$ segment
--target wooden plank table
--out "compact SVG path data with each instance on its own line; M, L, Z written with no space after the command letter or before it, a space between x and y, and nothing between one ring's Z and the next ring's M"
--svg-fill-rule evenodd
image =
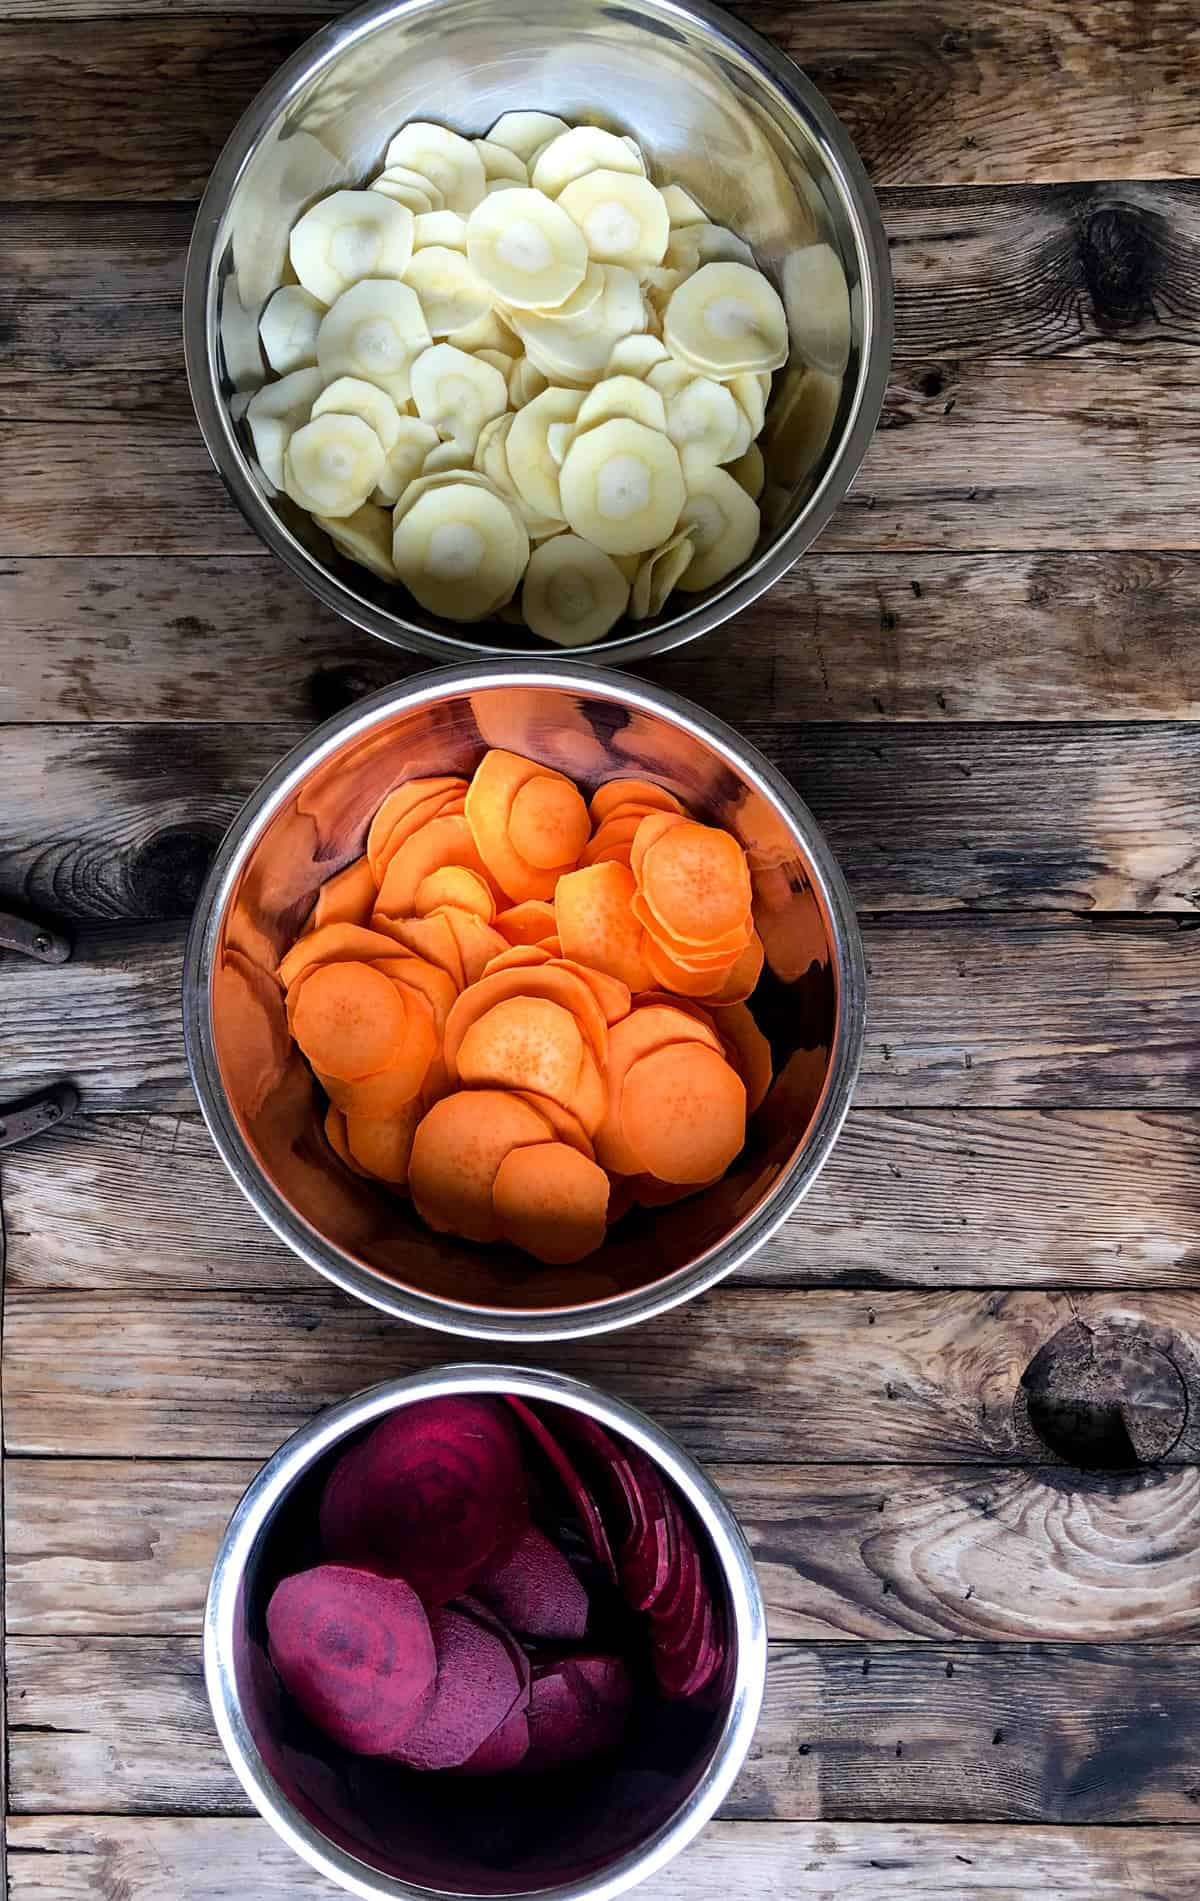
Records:
M842 1144L804 1212L725 1288L629 1334L532 1353L644 1402L716 1471L756 1545L774 1638L766 1711L752 1758L717 1826L647 1891L659 1900L863 1895L870 1901L1184 1901L1200 1867L1200 734L1199 12L1194 0L757 0L744 13L797 57L848 121L880 190L899 294L897 355L882 426L855 490L809 558L734 627L646 670L736 722L794 779L828 828L861 906L873 982L865 1073ZM202 1694L197 1630L218 1534L254 1465L315 1410L378 1377L445 1358L448 1343L389 1323L320 1283L268 1236L228 1183L199 1122L182 1059L177 998L186 917L216 839L245 793L300 732L411 664L337 624L262 553L209 470L183 382L177 304L194 199L241 105L329 10L325 0L9 0L0 27L6 161L0 171L0 900L68 925L78 950L64 970L0 959L0 1095L71 1075L86 1114L3 1161L8 1880L14 1901L272 1901L327 1892L250 1812L215 1740Z

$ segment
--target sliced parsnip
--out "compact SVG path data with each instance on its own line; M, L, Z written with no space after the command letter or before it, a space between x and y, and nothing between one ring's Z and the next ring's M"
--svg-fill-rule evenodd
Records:
M562 646L581 646L602 638L625 612L630 588L616 563L598 548L573 533L563 533L534 547L525 574L521 597L523 619L533 632Z
M514 510L496 490L481 480L449 480L428 490L396 521L392 554L399 576L417 601L428 611L456 621L474 620L492 613L512 597L529 558L529 540Z
M530 168L531 183L537 190L554 199L570 183L589 172L602 169L644 176L644 165L640 153L630 149L620 137L596 127L580 126L563 133L546 145Z
M661 395L641 379L630 375L616 375L605 378L588 391L577 415L574 430L576 436L604 421L623 417L659 431L667 431L667 410Z
M423 181L419 184L409 181L416 178L417 174L407 174L405 168L395 168L395 173L383 173L369 183L368 190L380 193L409 210L415 218L420 215L429 215L437 209L435 189L429 181Z
M383 473L372 496L373 501L389 506L395 505L409 486L422 472L426 457L439 443L437 431L429 424L414 416L399 415L396 442L387 454Z
M741 457L727 465L727 471L752 500L757 502L765 484L765 466L762 453L756 442L752 442Z
M637 277L623 266L603 265L593 267L604 273L604 287L598 300L576 318L557 318L554 313L514 312L512 321L532 360L551 380L592 384L600 380L617 341L642 329L645 321L645 307Z
M589 259L584 237L570 217L538 190L516 187L485 198L468 219L467 254L476 272L506 304L521 309L551 308L562 304L585 278Z
M347 290L330 309L317 332L317 359L324 380L346 375L355 376L379 385L400 405L409 399L411 364L432 341L417 294L408 286L389 279L366 279Z
M430 246L438 246L452 249L465 253L466 220L459 213L445 209L416 214L414 221L414 253Z
M386 580L393 581L398 579L391 552L393 527L390 511L368 501L350 515L339 519L314 514L315 523L327 532L340 552Z
M576 178L562 190L557 201L582 230L590 256L600 263L616 263L638 272L661 263L669 237L669 217L660 192L647 178L638 174L601 168Z
M735 403L736 415L736 428L724 452L718 459L722 463L726 464L740 458L750 446L755 434L751 426L750 420L741 406Z
M370 191L336 191L306 212L292 229L289 248L292 264L301 285L324 304L333 305L349 287L366 278L401 278L411 258L413 243L413 212L384 195Z
M440 246L428 246L414 252L404 279L417 294L430 331L435 338L452 337L480 320L491 308L493 294L474 271L467 257L457 250Z
M851 306L845 271L840 258L828 244L817 244L789 254L782 266L783 297L792 342L799 354L814 367L832 376L841 376L848 362L851 338Z
M713 262L737 262L756 269L754 253L745 241L725 226L702 221L672 230L664 262L688 276L703 264Z
M484 348L470 352L481 361L498 370L507 381L518 358L509 353L493 349Z
M665 539L674 529L687 496L677 450L665 435L638 422L615 418L575 437L559 473L561 512L574 532L610 554L642 553Z
M487 348L513 353L518 347L515 333L502 319L496 311L492 310L473 324L467 327L455 337L456 347L472 352Z
M377 434L360 416L329 412L293 432L284 455L284 486L291 499L314 515L338 518L351 515L367 501L383 473L385 457Z
M611 557L631 589L643 559L641 554L636 553L625 555L616 555Z
M507 384L498 370L451 344L441 343L425 350L413 363L411 374L412 396L419 416L473 452L481 428L486 421L503 413L507 407Z
M783 305L773 286L761 273L741 263L709 263L685 280L673 294L664 315L664 339L675 356L723 379L742 372L777 369L786 361L788 349L787 323Z
M583 277L573 291L556 307L521 312L521 319L544 317L558 323L581 318L596 306L605 291L607 280L603 266L589 261Z
M526 188L521 181L513 178L500 177L487 180L485 187L485 198L500 192Z
M684 280L684 273L677 269L657 265L648 269L642 273L643 290L647 300L658 311L664 310L674 291Z
M246 411L246 420L261 469L274 490L284 487L284 456L291 434L309 420L313 403L320 394L324 379L318 369L305 367L291 372L276 382L265 385L250 398Z
M733 377L726 386L749 421L752 439L760 433L764 422L766 401L770 388L770 375L763 377L750 373L743 373Z
M422 475L466 470L473 466L472 452L453 440L439 441L427 454L421 470Z
M787 369L767 417L763 435L764 450L769 455L773 482L795 485L815 467L828 442L835 423L841 395L841 378L813 369L794 367Z
M475 485L488 489L492 488L486 477L473 469L464 468L460 470L446 470L420 475L409 485L394 508L392 516L393 526L397 525L404 515L425 495L435 490L452 485Z
M401 418L393 400L379 387L360 378L346 376L337 378L323 389L314 402L311 413L313 418L328 413L359 416L378 436L386 460L396 446L400 434Z
M403 165L428 178L441 194L445 206L467 217L484 195L485 175L482 159L471 143L445 126L414 120L403 127L391 140L386 155L387 166Z
M443 209L445 202L441 192L433 181L426 174L401 164L387 165L372 183L375 187L385 186L408 186L429 201L428 210L433 211Z
M751 555L760 532L760 515L756 503L725 469L712 467L700 468L689 465L687 494L678 525L691 531L695 554L677 583L683 592L699 592L724 578Z
M520 409L516 414L505 444L509 469L518 491L533 510L548 518L563 518L559 486L559 471L547 444L548 429L555 423L573 424L583 400L583 392L551 386Z
M708 223L706 215L690 194L677 184L672 183L661 188L663 199L667 209L672 230Z
M725 386L709 378L697 377L672 396L666 407L666 431L681 452L687 448L714 465L722 462L733 452L745 420L733 396Z
M536 111L511 111L501 115L487 135L487 143L504 147L511 151L527 165L535 151L569 129L565 121L552 114Z
M472 143L483 164L485 178L488 182L501 178L510 179L523 186L528 184L528 169L524 160L509 147L486 138L475 138Z
M669 354L664 344L657 337L635 333L619 339L612 349L606 369L607 375L629 374L645 378L656 365L666 360Z
M475 446L473 461L475 467L496 487L506 494L516 494L507 461L506 442L514 420L513 412L507 411L501 415L491 419L483 425Z
M300 285L289 285L276 290L262 313L259 330L264 352L272 369L281 377L299 368L316 365L316 336L327 306Z
M693 381L698 373L693 368L680 362L664 351L664 358L647 372L645 379L650 386L659 392L665 402L669 402Z
M646 555L640 564L632 586L630 605L630 616L637 620L649 619L661 612L670 594L693 559L695 550L690 530L682 527L658 548Z
M575 426L572 422L551 422L546 433L547 447L556 466L560 468L575 434Z

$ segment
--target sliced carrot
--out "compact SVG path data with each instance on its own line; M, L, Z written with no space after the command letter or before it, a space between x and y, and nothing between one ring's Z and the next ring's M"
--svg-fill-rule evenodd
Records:
M310 927L314 930L331 923L346 923L366 928L375 905L376 883L368 861L364 855L333 876L321 887L311 916Z
M387 976L420 993L430 1005L439 1046L442 1039L446 1019L458 992L458 987L444 968L420 956L395 954L376 961L375 966Z
M553 1138L549 1123L535 1108L503 1090L465 1090L444 1097L429 1110L417 1127L409 1163L409 1188L417 1210L432 1228L483 1243L501 1238L499 1223L493 1209L492 1193L495 1176L505 1156L515 1147L549 1144Z
M292 1019L293 1036L315 1069L349 1082L397 1065L403 1051L408 1024L404 999L396 984L366 963L338 962L323 965L309 976L298 997Z
M498 1167L493 1186L493 1208L504 1237L546 1264L564 1264L581 1260L602 1245L606 1231L609 1182L603 1170L572 1146L558 1141L510 1150Z
M513 968L530 968L553 961L552 953L540 944L514 945L493 957L485 968L483 975L490 975L497 971Z
M512 1092L541 1113L549 1123L557 1139L568 1143L592 1159L593 1155L592 1144L583 1124L576 1113L551 1097L526 1090L518 1090Z
M561 958L561 939L555 934L541 940L539 947L543 949L554 959Z
M546 770L529 760L500 748L487 752L475 772L466 799L465 811L479 856L494 880L514 905L530 900L551 900L557 875L555 868L543 869L531 864L516 850L509 835L509 820L517 793L527 782Z
M544 997L574 1012L599 1064L608 1062L608 1027L592 992L582 980L552 964L504 969L484 977L460 994L447 1020L443 1053L452 1079L455 1075L458 1050L467 1029L495 1004L512 997Z
M638 811L626 814L618 812L601 823L594 832L586 850L602 845L631 842L644 818L651 814Z
M510 945L517 946L537 943L555 929L555 910L553 904L544 900L530 900L498 912L493 920L494 926Z
M349 1147L345 1117L332 1101L328 1105L324 1121L324 1133L331 1148L348 1169L360 1176L366 1176L367 1172L355 1159Z
M554 959L557 966L569 971L585 982L592 991L610 1027L628 1014L631 1003L631 991L626 983L586 964L560 956Z
M752 906L751 880L743 847L729 832L685 819L647 843L635 873L648 905L672 935L686 942L708 945L744 928ZM652 821L647 819L638 830L640 837Z
M568 1106L590 1138L594 1138L607 1112L609 1096L606 1080L590 1048L585 1048L575 1095Z
M727 1169L745 1143L746 1091L739 1075L720 1054L694 1043L671 1045L649 1053L629 1067L620 1095L620 1122L625 1140L648 1172L667 1182L701 1184L711 1182Z
M400 1113L380 1118L365 1116L353 1111L346 1115L346 1138L352 1157L369 1175L393 1185L402 1186L407 1182L409 1161L415 1132L423 1112L419 1101L414 1099Z
M747 1090L747 1112L750 1116L759 1108L770 1086L773 1071L770 1047L745 1002L722 1006L716 1021L718 1032L726 1048L727 1058L739 1072Z
M446 905L473 912L485 923L490 924L495 916L495 901L490 883L478 873L460 865L445 865L430 873L417 887L414 898L414 912L423 917Z
M422 804L432 798L466 791L466 781L456 776L415 778L392 790L380 805L369 827L366 844L366 854L378 883L382 880L385 867L380 861L382 851L394 826Z
M616 862L629 868L631 860L631 839L613 843L604 840L602 834L598 833L581 856L580 867L590 867L601 863Z
M379 869L378 883L382 884L388 868L399 849L417 832L436 819L444 817L462 816L464 811L464 794L460 791L439 793L422 802L393 825L377 858Z
M733 966L734 959L723 960L715 969L697 968L681 964L661 948L658 942L647 932L643 936L643 953L656 985L666 990L676 992L683 996L701 999L712 999L720 990Z
M413 1090L410 1067L390 1068L353 1082L348 1082L323 1072L317 1072L318 1079L333 1103L344 1116L357 1115L365 1119L385 1119L402 1114L412 1102L420 1103L423 1091L420 1084Z
M392 978L405 1005L406 1023L403 1044L395 1060L379 1071L349 1082L323 1072L318 1076L330 1096L347 1115L356 1114L368 1118L390 1117L423 1092L432 1065L439 1056L441 1040L432 1005L421 991Z
M234 946L227 946L217 965L213 985L219 1059L230 1097L241 1112L254 1116L260 1112L283 1077L293 1053L284 1011L284 999L275 979Z
M684 808L674 794L654 783L638 778L624 778L610 781L596 790L590 802L590 814L594 825L598 825L606 819L614 809L624 803L633 802L664 811L683 812Z
M649 846L676 826L688 822L682 814L668 813L651 813L639 822L631 845L630 864L640 888L642 865L645 853Z
M655 812L660 812L667 808L660 805L651 804L636 800L628 800L612 807L598 829L602 829L632 820L636 823L640 823L641 819ZM681 808L673 807L669 810L677 811L684 816Z
M392 945L388 937L380 932L350 924L332 923L312 932L295 944L280 961L278 969L279 981L289 990L303 972L318 965L334 961L368 960L391 952Z
M641 930L630 909L637 888L631 872L622 865L612 863L581 868L560 878L555 895L555 917L565 956L619 980L633 992L647 989L652 979L641 950Z
M545 998L515 996L495 1004L468 1028L457 1051L456 1066L459 1079L466 1085L490 1085L544 1094L568 1106L575 1095L584 1048L583 1036L573 1012Z
M597 1158L607 1169L620 1174L638 1174L646 1168L626 1140L619 1120L620 1099L625 1077L632 1064L653 1051L681 1042L698 1042L719 1055L722 1046L715 1030L697 1015L671 1004L654 1003L636 1008L610 1031L607 1077L609 1094L603 1121L595 1128L594 1139Z
M731 962L745 949L753 934L752 916L748 912L740 925L718 938L702 942L678 938L651 907L643 891L638 891L631 903L631 911L639 923L675 961L696 969L712 969Z
M377 919L387 942L388 952L394 954L397 943L418 957L439 967L449 975L457 991L464 989L465 977L456 937L444 915L436 914L428 918Z
M574 865L589 839L591 827L585 802L573 783L560 775L539 770L517 790L509 813L508 832L511 845L526 862L539 870L560 869Z
M731 967L719 991L710 999L714 1007L743 1003L754 991L761 976L764 960L764 948L761 940L755 932L750 942Z
M464 973L464 987L473 984L483 975L490 961L506 950L505 941L496 931L473 912L454 906L443 906L437 915L445 918L455 937Z
M425 877L446 866L464 866L486 879L485 867L479 857L465 816L436 817L405 841L390 862L379 891L375 913L394 919L411 916L415 908L416 893Z

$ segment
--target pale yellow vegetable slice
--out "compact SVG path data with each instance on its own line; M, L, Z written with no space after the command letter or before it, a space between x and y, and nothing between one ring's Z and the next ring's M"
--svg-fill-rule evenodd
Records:
M629 584L614 561L593 544L570 532L545 541L533 550L526 568L521 596L522 614L530 630L562 646L582 646L604 637L624 612L629 598Z
M438 246L460 251L465 255L466 220L458 212L442 209L416 215L414 221L414 253L429 246Z
M531 183L537 190L554 199L570 183L589 172L600 169L644 176L644 166L640 153L631 150L620 137L596 127L581 126L566 131L546 145L531 167Z
M786 361L788 350L787 324L783 304L773 286L761 273L741 263L709 263L702 266L673 293L664 315L664 339L674 355L722 378L748 371L777 369Z
M522 497L539 515L551 518L564 518L559 489L559 472L548 446L548 429L555 423L573 424L583 400L583 392L551 386L516 412L505 446L508 464L514 484Z
M554 422L549 425L546 433L547 447L556 466L560 468L575 434L575 424L568 422Z
M772 402L763 433L763 443L771 464L772 481L795 485L812 470L826 447L834 426L841 396L841 379L816 369L789 367Z
M434 338L452 337L475 323L491 309L492 293L474 271L467 257L456 249L429 245L414 253L405 275L405 281L417 293L429 329Z
M635 580L641 564L644 557L639 553L624 555L617 555L610 557L620 570L630 588Z
M317 338L317 362L325 380L348 374L376 384L401 405L409 399L411 363L432 341L417 294L408 286L389 279L367 279L346 290L323 319Z
M770 387L770 377L765 377L766 388L762 387L764 379L754 374L744 373L732 377L727 386L738 405L748 419L752 437L756 437L761 431L764 423L766 402Z
M485 348L470 352L481 361L489 364L500 372L507 381L518 358L509 353L494 349Z
M664 267L651 267L642 274L643 291L648 305L658 313L664 312L674 292L684 280L685 275L681 270Z
M565 121L555 115L538 111L510 111L501 116L487 134L487 143L508 148L527 165L535 151L569 129Z
M469 141L446 127L427 122L411 121L395 135L387 148L386 163L388 167L403 165L427 177L441 194L445 206L467 217L484 195L485 173L480 155Z
M604 286L600 298L577 318L558 318L554 313L514 312L512 322L534 362L550 379L592 384L600 380L617 340L642 329L646 315L638 278L623 266L607 265L593 267L604 273Z
M401 418L393 400L379 387L360 378L345 376L336 379L324 388L313 403L312 418L328 413L359 416L378 436L386 459L395 447L400 434Z
M652 367L646 374L646 382L662 396L665 402L669 402L695 379L697 372L689 366L680 362L664 351L664 359Z
M507 411L502 415L491 419L483 425L476 443L473 460L475 468L484 474L487 479L504 492L516 492L507 463L506 442L514 420L513 412Z
M708 222L706 215L693 198L680 185L672 183L661 188L672 231Z
M664 262L688 276L702 265L711 262L738 262L757 269L753 250L739 235L724 226L703 221L672 230Z
M619 264L638 272L661 263L669 238L669 217L660 192L646 177L624 171L597 169L575 179L562 190L557 201L578 225L585 239L590 257L599 262Z
M727 471L752 500L757 502L762 493L765 482L765 466L762 453L756 441L752 443L741 457L727 465Z
M749 558L761 532L758 506L728 472L721 468L689 469L688 491L678 525L691 531L695 555L676 583L684 592L697 592L716 584Z
M246 411L246 420L260 467L274 490L284 487L284 454L292 434L309 420L313 403L320 394L324 379L318 369L306 367L293 371L276 382L265 385L250 398Z
M818 370L839 377L847 366L851 337L851 315L849 291L842 261L829 244L818 244L790 254L782 265L783 298L791 340L799 354Z
M367 501L383 473L385 456L377 434L361 417L330 412L311 421L292 434L284 455L284 486L291 499L314 515L339 518L351 515Z
M409 486L422 472L425 458L439 443L436 429L414 416L400 415L398 419L398 431L395 443L386 456L384 470L371 499L387 506L394 505Z
M336 191L306 212L292 229L289 250L292 264L301 285L324 304L333 305L347 289L365 278L401 278L411 258L413 245L413 212L387 197L371 191Z
M473 466L472 452L453 440L439 442L426 455L421 474L431 474L466 470Z
M445 470L419 475L406 489L393 509L392 518L394 527L415 503L425 495L437 489L452 485L476 485L488 489L492 488L486 477L473 469L465 468L458 470Z
M498 370L451 344L439 342L414 359L411 375L412 396L419 416L472 452L483 424L507 409L507 383Z
M395 581L397 576L391 552L393 529L390 511L368 501L350 515L340 519L315 514L314 519L329 535L340 552L386 580Z
M580 282L561 304L553 308L534 310L520 313L523 319L543 316L557 323L581 318L596 306L605 291L607 279L603 266L590 261Z
M272 369L281 376L303 367L316 366L316 336L327 306L300 285L288 285L276 291L264 309L259 326L263 350Z
M527 188L521 181L513 178L501 177L489 179L485 187L485 198L501 192Z
M551 308L562 304L585 278L589 259L584 236L569 216L537 190L516 187L485 198L468 218L467 254L476 272L506 304L519 309Z
M486 138L476 138L471 142L482 161L486 181L505 178L513 180L523 186L528 185L528 170L525 161L509 147Z
M654 367L668 359L669 353L660 339L649 335L635 333L619 339L612 349L606 369L609 375L629 374L645 378Z
M735 404L737 421L735 431L724 451L718 459L721 463L726 464L738 459L749 447L754 439L754 435L749 418L741 407Z
M402 164L388 165L372 182L372 186L408 186L430 202L427 208L431 211L443 209L445 201L441 192L433 181L425 174Z
M610 554L637 553L655 547L675 529L687 494L677 450L665 435L638 422L615 418L575 437L559 473L561 512L574 532Z
M681 452L688 449L715 466L733 452L745 419L730 391L720 383L708 378L695 378L670 398L666 406L666 431Z
M440 196L429 180L414 182L419 176L399 167L392 172L385 172L370 182L368 189L380 193L409 210L414 217L431 214L438 206L436 201Z
M623 417L660 431L668 430L668 412L662 396L643 380L631 375L608 376L590 389L580 407L574 426L575 436L609 419Z
M695 550L690 529L684 528L679 530L660 546L645 556L639 567L632 586L630 605L631 618L645 621L661 612L670 594L693 559Z
M476 322L467 327L455 337L456 346L473 353L486 347L514 354L519 348L515 334L493 309ZM464 223L464 251L465 247L465 227Z
M513 509L489 484L453 480L427 491L396 521L392 554L399 576L425 610L455 621L475 620L494 612L513 595L529 558L529 540Z

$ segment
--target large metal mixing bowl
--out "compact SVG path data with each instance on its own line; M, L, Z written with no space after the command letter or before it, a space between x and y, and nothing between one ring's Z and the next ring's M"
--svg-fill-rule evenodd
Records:
M877 420L891 358L892 306L887 244L872 191L846 131L796 66L768 42L705 0L640 0L636 10L615 0L403 0L362 7L317 34L272 78L239 122L219 159L202 202L189 255L183 308L187 369L198 419L213 460L250 525L306 586L347 620L380 637L445 662L485 654L544 653L544 642L499 620L472 626L442 621L338 553L307 515L274 491L257 465L243 417L249 397L267 376L257 334L261 309L284 275L289 229L309 202L339 186L362 183L379 168L389 136L408 118L432 119L481 135L505 109L539 108L636 135L658 180L680 182L712 217L745 237L785 298L792 338L792 363L777 377L762 445L768 468L760 546L748 562L704 594L676 594L653 623L623 622L588 656L621 664L676 646L727 621L772 584L815 539L851 485Z

